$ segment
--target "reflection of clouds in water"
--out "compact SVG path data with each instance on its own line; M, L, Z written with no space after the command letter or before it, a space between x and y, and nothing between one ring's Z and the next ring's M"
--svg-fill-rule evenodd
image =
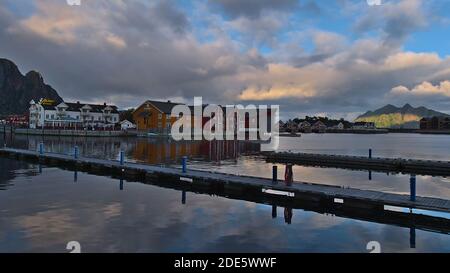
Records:
M113 179L80 173L78 182L73 184L73 173L52 168L33 178L33 183L28 183L21 176L11 181L16 185L0 195L0 208L9 207L0 220L0 230L4 232L0 239L0 245L12 236L13 230L20 230L23 234L17 235L13 241L16 246L26 243L21 249L25 251L58 251L65 252L65 244L73 239L80 242L85 252L99 251L104 252L199 252L206 251L223 252L232 251L283 252L287 251L298 252L308 251L325 252L357 251L365 252L365 244L369 241L379 238L383 245L388 240L387 249L398 250L408 249L408 230L385 225L381 225L299 210L293 210L292 225L285 224L282 206L278 208L278 218L272 219L271 206L249 202L187 192L187 204L181 205L181 192L140 183L125 183L123 192L119 190L118 181ZM434 242L442 238L438 235L430 233L422 233L423 239L434 241L426 246L445 249L444 243Z

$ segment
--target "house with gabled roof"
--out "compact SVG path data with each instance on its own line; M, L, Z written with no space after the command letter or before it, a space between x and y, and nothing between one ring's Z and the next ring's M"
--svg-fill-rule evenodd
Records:
M91 129L110 129L115 127L119 122L119 114L118 109L115 105L99 104L87 104L78 102L74 103L66 102L57 103L56 101L42 99L37 102L33 100L30 102L29 115L29 128L36 128L59 129L82 129L86 128Z
M177 120L177 117L172 117L171 114L173 107L181 103L174 103L170 101L165 102L161 101L148 100L143 103L132 113L137 129L137 130L150 132L155 133L160 133L167 134L170 132L172 124Z

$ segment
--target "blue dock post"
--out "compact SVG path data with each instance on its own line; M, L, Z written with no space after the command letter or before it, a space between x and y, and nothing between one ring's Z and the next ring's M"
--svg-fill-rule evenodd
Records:
M373 180L372 179L372 172L373 171L369 170L369 181Z
M412 174L410 178L410 200L412 201L416 201L416 175Z
M120 153L120 165L124 165L124 151L121 150Z
M273 184L277 184L278 179L277 176L277 171L278 169L276 165L274 165L272 169L272 180Z
M182 161L182 172L185 173L187 172L187 156L183 156Z
M39 144L39 154L42 155L44 154L44 144L45 143L41 142Z
M186 203L186 191L182 191L182 204L185 205Z
M119 188L122 192L123 190L124 180L121 178L120 181Z
M276 205L272 205L272 217L273 219L277 218L277 206Z
M78 177L78 173L76 169L74 172L74 182L77 182Z
M372 149L369 149L369 159L373 158L372 157Z
M77 159L78 159L78 146L74 146L74 158Z

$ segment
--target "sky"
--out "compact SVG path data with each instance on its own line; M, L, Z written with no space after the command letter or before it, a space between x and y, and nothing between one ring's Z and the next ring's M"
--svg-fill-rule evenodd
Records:
M0 0L0 58L8 58L15 62L23 73L33 70L39 71L47 83L54 87L65 100L117 104L120 108L137 107L146 99L167 100L192 103L194 96L202 96L205 103L228 104L279 104L283 119L308 115L326 115L331 117L352 119L363 112L381 107L389 103L399 106L409 103L415 106L423 106L450 113L450 0L203 0L194 1L178 0L158 1L136 0L81 0L81 6L69 6L66 0Z

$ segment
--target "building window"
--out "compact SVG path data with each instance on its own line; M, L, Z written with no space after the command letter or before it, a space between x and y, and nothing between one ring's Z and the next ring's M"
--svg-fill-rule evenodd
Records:
M49 119L49 114L46 114L46 119Z
M162 114L160 114L162 113L158 114L158 119L160 119L161 121L162 117Z
M162 127L162 123L160 122L158 122L158 128L161 128Z

